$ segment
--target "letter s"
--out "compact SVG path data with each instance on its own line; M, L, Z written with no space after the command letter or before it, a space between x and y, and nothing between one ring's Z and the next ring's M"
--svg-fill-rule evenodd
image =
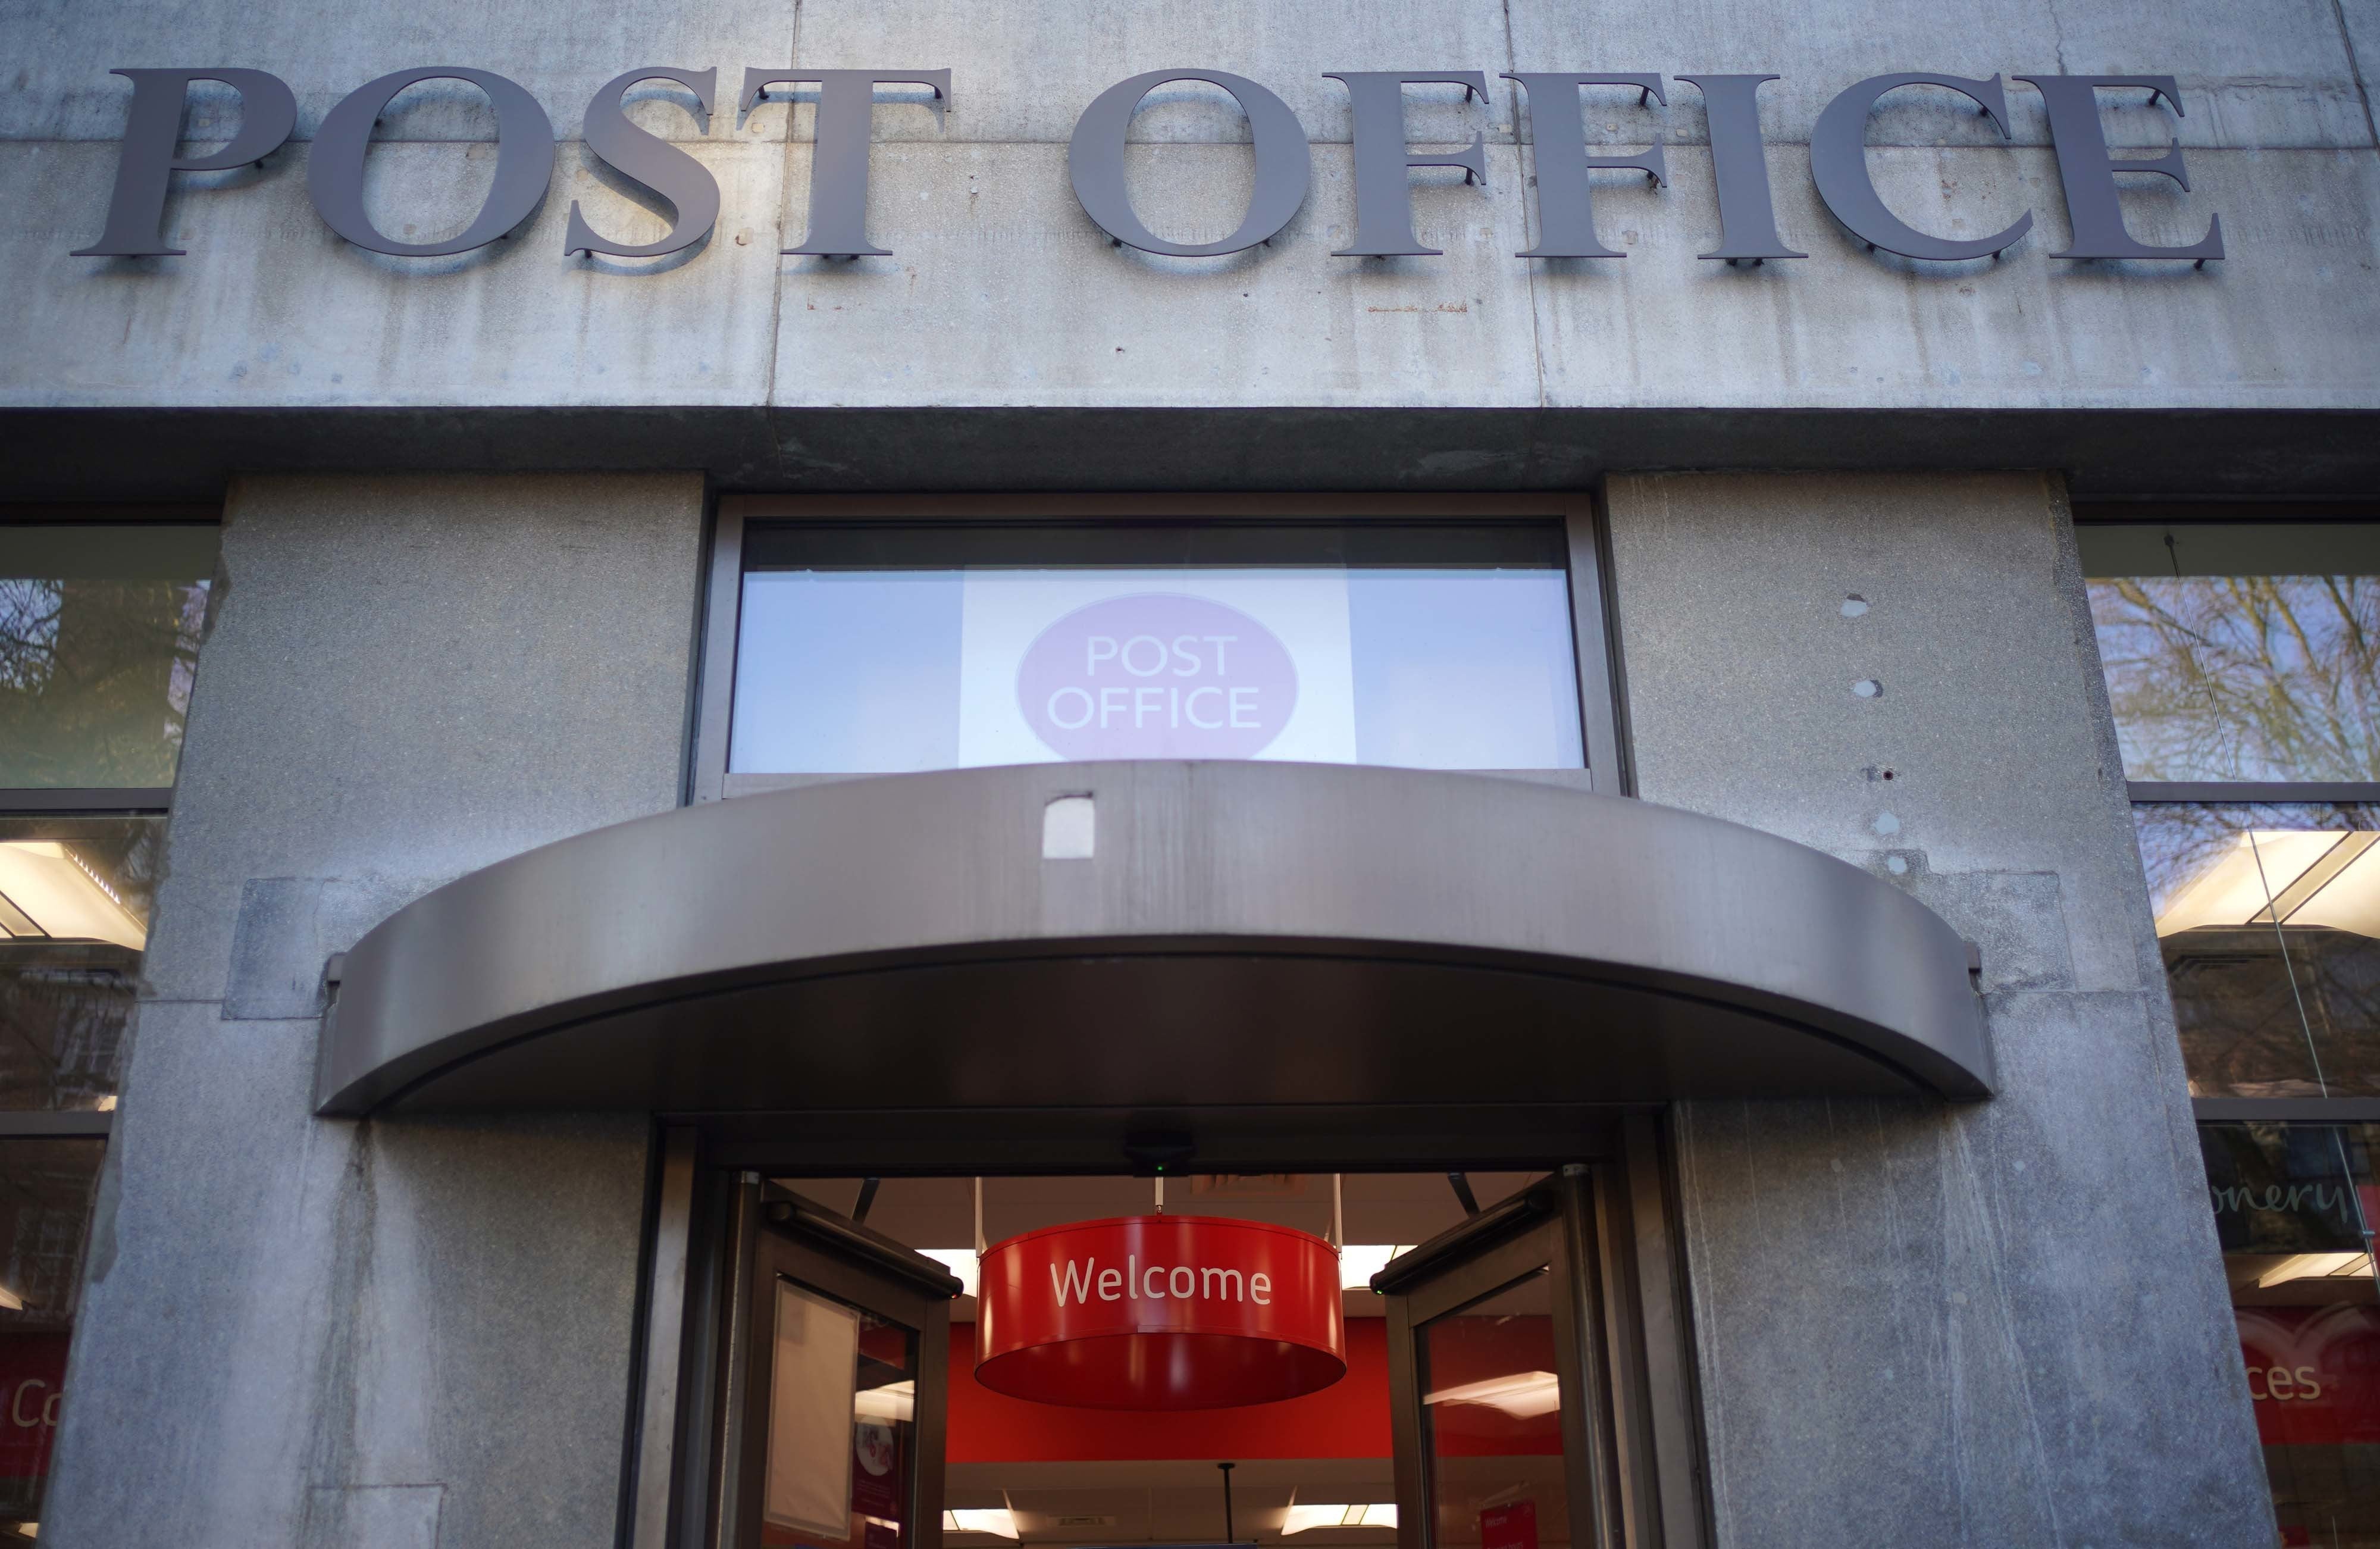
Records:
M707 134L715 94L716 67L698 72L665 67L644 67L625 73L600 88L589 104L583 121L583 140L592 153L669 204L675 213L671 229L656 241L643 244L617 243L598 236L583 216L577 200L570 206L565 257L582 251L633 258L657 257L682 250L705 239L716 223L721 202L717 183L710 172L691 155L633 123L624 113L621 99L626 89L647 79L669 79L688 88L698 101L702 130Z
M2313 1400L2320 1398L2323 1389L2317 1379L2316 1370L2309 1366L2299 1366L2295 1372L2296 1380L2302 1389L2299 1396L2302 1400Z

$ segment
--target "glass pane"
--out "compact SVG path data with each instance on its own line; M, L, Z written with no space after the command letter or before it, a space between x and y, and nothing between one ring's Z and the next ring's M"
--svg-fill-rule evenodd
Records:
M159 787L173 784L217 541L212 527L136 527L96 525L0 527L0 788Z
M1417 1340L1417 1368L1425 1415L1424 1443L1438 1545L1478 1545L1482 1549L1534 1549L1570 1542L1549 1272L1542 1270L1469 1306L1423 1325Z
M86 1233L105 1143L97 1140L0 1141L0 1521L37 1522L62 1406L68 1344L79 1292Z
M1446 768L1576 768L1583 762L1568 582L1558 528L1483 523L1451 529L1384 523L1366 528L1295 525L1184 529L1158 526L758 530L747 538L730 760L734 773L864 773L1104 758L1257 758Z
M164 818L0 818L0 1110L113 1108L118 1088L140 963L162 850Z
M2266 1098L2380 1095L2380 809L2370 805L2157 804L2135 808L2135 821L2192 1095Z
M2376 1302L2371 1227L2380 1207L2373 1172L2373 1146L2380 1127L2273 1124L2203 1125L2200 1136L2256 1419L2284 1544L2380 1544L2380 1300Z
M917 1337L915 1333L782 1279L777 1280L761 1544L895 1549L905 1540L910 1514L909 1480L917 1373Z
M2086 528L2078 531L2095 620L2127 776L2137 781L2380 780L2380 525L2256 523Z

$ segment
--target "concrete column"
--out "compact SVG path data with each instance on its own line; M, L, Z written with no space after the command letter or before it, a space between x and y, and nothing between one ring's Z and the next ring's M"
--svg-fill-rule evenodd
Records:
M2060 480L2013 472L1966 476L1667 476L1615 478L1608 488L1617 606L1640 792L1646 799L1732 819L1823 848L1907 887L1978 944L2002 1090L1990 1103L1694 1104L1675 1123L1719 1545L1733 1549L1841 1544L2249 1544L2274 1541L2265 1482Z
M648 1133L640 1116L319 1122L309 1112L323 961L401 904L457 874L554 838L674 806L682 785L704 493L695 475L249 478L231 490L210 634L200 657L129 1074L97 1214L42 1541L70 1546L372 1549L611 1543L622 1455Z

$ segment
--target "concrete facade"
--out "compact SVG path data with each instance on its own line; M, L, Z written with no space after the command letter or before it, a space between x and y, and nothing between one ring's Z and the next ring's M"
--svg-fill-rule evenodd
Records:
M2081 492L2349 492L2370 480L2380 367L2360 344L2380 326L2372 209L2380 191L2365 6L2289 0L2245 21L2216 1L2005 0L1952 18L1895 0L1791 18L1734 0L1685 18L1522 0L1436 5L1166 7L1010 0L990 7L752 0L686 13L431 3L325 27L305 7L20 6L24 58L0 123L0 253L18 302L0 321L0 403L22 411L14 494L73 496L97 445L136 431L153 447L127 494L201 494L233 469L364 467L701 467L726 482L819 488L1146 487L1179 482L1430 487L1556 487L1646 467L2061 467ZM1868 253L1817 202L1805 142L1823 103L1866 75L1910 70L2175 74L2192 190L2132 177L2128 218L2146 240L2193 240L2220 213L2229 256L2211 265L2059 262L2067 222L2037 93L2010 85L2012 143L1941 91L1899 92L1870 125L1876 180L1911 220L1957 237L1995 230L2029 208L2037 229L2000 262L1927 265ZM377 74L434 56L510 74L538 95L563 142L546 204L515 237L457 259L388 259L346 246L310 210L303 179L313 125L334 100ZM594 87L641 62L719 67L729 98L746 65L923 65L954 72L946 125L893 88L877 111L870 230L891 258L783 258L807 221L811 107L776 103L710 125L651 91L637 119L688 144L720 179L721 225L699 250L648 263L562 255L572 201L601 229L647 240L663 225L604 180L575 136ZM1162 259L1111 246L1073 200L1063 167L1073 120L1100 89L1136 71L1182 61L1244 72L1283 95L1315 140L1313 192L1274 246L1219 260ZM1535 218L1525 119L1509 81L1467 109L1447 87L1411 91L1415 141L1488 137L1488 187L1416 177L1415 217L1443 258L1333 259L1353 222L1346 94L1323 70L1418 67L1655 70L1672 78L1667 109L1609 89L1589 93L1591 133L1614 146L1667 141L1672 186L1602 174L1597 222L1626 260L1523 261ZM273 69L299 97L298 135L259 172L186 176L168 210L187 258L79 260L104 213L128 89L108 68L196 60ZM464 224L489 181L491 117L475 91L452 82L401 98L370 162L369 203L387 231L418 238ZM1134 127L1135 197L1162 232L1210 239L1236 222L1247 177L1244 122L1212 91L1154 98ZM1762 108L1781 232L1810 258L1737 267L1696 261L1718 230L1700 94L1673 71L1778 71ZM2114 91L2103 117L2118 145L2157 145L2168 120Z
M2054 477L1671 476L1614 480L1608 496L1639 794L1789 835L1896 880L1978 943L2000 1089L1990 1103L1956 1108L1893 1103L1688 1104L1679 1108L1680 1164L1719 1543L1749 1549L1825 1543L2242 1545L2272 1542L2271 1515L2165 987L2061 488Z
M194 695L133 1058L93 1230L79 1340L91 1354L62 1438L42 1535L63 1544L413 1549L413 1545L609 1542L618 1490L649 1136L643 1118L325 1122L310 1117L322 960L398 904L454 875L546 840L675 805L681 784L702 503L694 477L246 480L228 497L204 684Z
M0 500L219 504L226 523L129 1073L103 1181L42 1539L66 1545L416 1549L615 1542L650 1140L641 1116L324 1121L310 1116L324 959L422 891L509 855L684 799L709 498L719 490L1605 490L1626 714L1639 795L1767 829L1877 871L1979 942L2001 1092L1987 1104L1687 1104L1675 1117L1718 1549L1820 1543L2261 1545L2273 1525L2071 537L2070 498L2367 496L2380 468L2380 0L1990 0L1968 10L1876 0L1800 14L1742 1L1626 10L1538 0L1165 6L1150 0L729 0L693 8L450 0L335 14L284 1L168 6L12 0L16 64L0 105ZM2001 261L1925 265L1866 252L1818 202L1806 142L1824 103L1867 75L2171 72L2193 188L2128 179L2131 230L2182 242L2222 216L2220 264L2075 264L2038 96L2011 84L2012 141L1938 93L1897 96L1869 131L1877 184L1912 223L1964 236L2034 212L2036 230ZM322 115L366 79L435 58L508 74L539 96L561 144L545 205L507 240L452 260L390 260L345 245L308 204L304 171ZM1314 190L1274 246L1219 260L1163 260L1110 245L1067 188L1066 140L1082 107L1125 75L1184 62L1247 74L1283 95L1313 138ZM129 89L109 68L198 63L271 69L298 93L298 135L261 170L178 177L167 221L186 258L72 258L101 229ZM699 250L648 264L563 255L569 207L631 241L664 228L593 165L577 135L597 85L649 63L722 70L710 132L659 91L633 110L718 176L723 213ZM810 189L810 106L728 107L744 67L949 67L948 123L895 91L877 111L869 230L889 258L794 259ZM1323 70L1484 69L1489 103L1410 92L1417 146L1487 137L1488 186L1415 178L1415 218L1443 258L1334 259L1354 224L1347 95ZM1598 181L1597 226L1626 260L1531 262L1534 156L1511 70L1659 70L1669 105L1596 92L1588 132L1609 148L1667 142L1671 186ZM383 229L418 238L463 225L490 179L489 115L473 92L428 88L388 116L367 184ZM1240 118L1191 91L1150 100L1129 151L1135 199L1161 233L1210 239L1235 224L1249 174ZM1781 230L1809 259L1739 267L1696 261L1719 230L1701 99L1675 72L1773 72L1762 120ZM2161 143L2164 116L2111 92L2104 118L2119 146Z

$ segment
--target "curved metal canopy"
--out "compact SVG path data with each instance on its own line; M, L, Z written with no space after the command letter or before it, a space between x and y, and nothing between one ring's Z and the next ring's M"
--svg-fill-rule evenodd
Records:
M326 1115L402 1108L625 1108L686 1113L1300 1104L1645 1102L1684 1096L1988 1095L1992 1069L1964 944L1941 919L1883 881L1808 848L1707 816L1518 780L1387 769L1262 762L1037 764L851 780L675 811L564 840L467 875L397 911L350 951L322 1042L316 1098ZM1091 797L1091 856L1045 859L1049 803Z

